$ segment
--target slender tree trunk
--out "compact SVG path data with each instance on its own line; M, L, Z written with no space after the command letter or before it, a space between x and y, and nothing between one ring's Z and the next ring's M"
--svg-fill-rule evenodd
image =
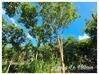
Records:
M62 73L65 73L65 68L64 59L63 48L63 44L62 39L61 39L58 37L59 50L60 51L61 61L62 69Z
M19 57L21 52L17 51L19 52L15 54L14 52L14 55L12 57L11 62L10 60L9 65L6 71L6 73L8 73L10 68L13 63L13 61L17 56L18 54L18 59L19 61Z
M12 58L11 60L8 67L6 71L6 73L8 73L11 65L12 65Z
M38 57L38 52L37 50L36 57L36 61Z

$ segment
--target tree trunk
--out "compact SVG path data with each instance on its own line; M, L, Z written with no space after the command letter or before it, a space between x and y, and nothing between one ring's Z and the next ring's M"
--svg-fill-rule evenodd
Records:
M65 69L64 58L63 49L63 45L62 38L61 40L58 36L58 42L59 48L61 59L62 71L62 73L65 73Z
M38 57L38 52L37 50L36 57L36 61Z
M12 58L11 60L6 71L6 73L8 73L11 65L12 65Z

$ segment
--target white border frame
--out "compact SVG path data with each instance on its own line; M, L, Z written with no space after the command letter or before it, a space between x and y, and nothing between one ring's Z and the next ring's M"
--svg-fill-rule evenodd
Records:
M0 73L2 73L2 2L0 0Z
M2 0L2 2L97 2L99 0Z
M2 2L97 2L97 19L99 19L99 13L98 12L99 12L99 0L57 0L57 1L56 0L3 0L2 1L0 0L0 74L2 73ZM99 39L98 38L99 37L99 20L97 20L97 74L99 72L99 63L98 62L99 62L99 45L98 44L99 44ZM51 73L51 74L61 74L61 73ZM69 73L69 74L74 74L74 73ZM24 74L24 73L21 73L21 74ZM81 73L78 73L78 74L81 74ZM86 73L86 74L89 74L89 73ZM27 72L26 74L28 74ZM82 74L84 74L83 72ZM19 74L19 73L18 73ZM38 74L38 73L37 73ZM76 73L75 73L76 74Z

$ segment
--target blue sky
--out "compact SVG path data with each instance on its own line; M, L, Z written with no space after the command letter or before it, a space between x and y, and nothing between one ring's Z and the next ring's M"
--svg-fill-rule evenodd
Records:
M68 28L66 28L66 31L65 29L63 36L64 34L64 37L72 36L78 38L80 37L78 36L84 36L85 34L84 30L86 21L87 20L91 18L91 15L96 8L97 6L98 5L94 2L76 2L74 3L77 9L78 15L79 13L81 17L76 19L73 23L72 22Z
M85 34L84 30L86 21L87 20L91 18L91 15L96 8L96 6L97 8L96 3L92 2L76 2L74 3L77 9L78 14L82 17L76 19L76 20L69 25L69 27L64 29L63 37L66 38L70 37L71 36L72 36L78 39L81 38L85 38L89 37ZM24 30L24 31L27 36L27 37L29 40L30 41L34 44L32 45L36 45L36 43L37 43L35 39L34 39L29 35L28 31L22 24L17 22L18 17L17 19L16 17L18 16L14 16L13 18L8 17L6 14L5 15L3 11L3 16L6 20L15 24ZM42 21L41 20L43 19L39 18L40 19L42 19L38 22L41 23Z

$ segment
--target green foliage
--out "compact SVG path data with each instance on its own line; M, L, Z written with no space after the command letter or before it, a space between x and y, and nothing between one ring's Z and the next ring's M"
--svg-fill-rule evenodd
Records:
M22 30L14 25L15 24L8 24L4 19L3 21L3 26L2 31L3 29L2 36L2 42L3 46L2 48L3 50L2 51L3 55L2 53L3 60L4 64L3 62L4 66L3 64L4 69L3 67L3 72L6 72L8 69L10 62L11 61L15 61L16 63L16 60L19 61L20 52L22 51L21 45L24 41L25 42L26 37L25 36Z
M33 46L32 43L27 43L27 39L24 33L23 34L23 30L13 24L9 24L4 18L2 22L3 26L2 31L3 29L2 36L2 47L3 45L2 56L3 60L2 71L6 73L7 72L12 72L33 73L37 72L38 73L43 73L47 72L48 73L56 72L61 72L61 63L60 52L58 42L57 40L58 36L62 34L62 30L66 27L78 17L75 7L72 3L67 2L63 3L62 2L58 3L50 3L52 2L44 3L37 3L37 6L38 4L40 8L41 6L40 10L37 10L37 7L31 3L17 3L9 2L5 2L3 3L3 7L5 10L7 15L11 17L13 17L17 11L18 10L22 11L21 12L20 15L18 22L24 24L26 28L31 29L32 35L37 41L38 42L38 46ZM65 66L67 67L68 71L70 71L74 70L74 66L76 71L77 70L79 65L86 65L96 67L97 61L96 56L97 58L96 52L97 54L96 46L97 42L97 27L96 29L97 24L97 20L96 15L92 15L92 19L88 21L86 27L85 31L90 37L89 39L81 40L80 41L72 37L69 37L69 38L65 40L66 39L58 38L63 40L63 53ZM38 25L37 17L39 17L39 16L42 17L42 25L41 22L39 27ZM22 43L23 45L23 46L21 45ZM12 60L12 64L11 62Z
M68 67L68 70L70 66L77 67L79 64L79 57L78 52L79 54L78 49L78 40L74 39L76 38L70 37L69 37L64 44L64 57L65 65L69 66Z
M29 3L22 3L21 8L22 14L21 12L20 22L22 22L26 25L28 25L25 27L31 26L33 28L36 22L36 19L35 18L37 14L36 13L36 8L32 5Z
M50 30L51 28L52 33L59 33L57 32L61 30L60 29L65 27L69 24L78 17L77 16L76 10L73 5L74 4L70 3L66 2L67 3L40 3L41 7L42 7L41 12L40 11L42 18L43 16L44 23L43 21L44 25L49 25Z
M93 64L94 69L96 69L97 61L97 18L96 14L92 14L92 17L87 23L85 31L88 35L89 34L91 41L91 42L88 42L87 46L89 43L91 43L90 47L89 48L90 50L86 53L88 54L87 57L89 61L88 62L89 64L90 62L92 66Z
M42 16L43 14L43 18L45 21L45 23L49 23L50 24L59 26L66 25L72 21L73 19L77 17L77 14L75 13L75 9L72 5L72 3L41 3L42 8L41 13ZM49 14L49 15L48 16L48 14Z
M85 32L90 36L94 43L92 44L96 44L93 46L96 46L97 42L97 18L96 14L92 14L92 18L86 23L86 27Z
M10 44L8 43L12 44L12 46L17 48L18 45L19 47L21 43L25 42L25 36L22 30L23 29L20 29L13 24L8 24L10 25L4 24L3 23L3 27L2 31L3 29L2 37L2 41L4 45L6 44Z
M3 2L3 7L6 11L6 15L7 14L11 17L15 15L16 10L20 3L16 2Z

